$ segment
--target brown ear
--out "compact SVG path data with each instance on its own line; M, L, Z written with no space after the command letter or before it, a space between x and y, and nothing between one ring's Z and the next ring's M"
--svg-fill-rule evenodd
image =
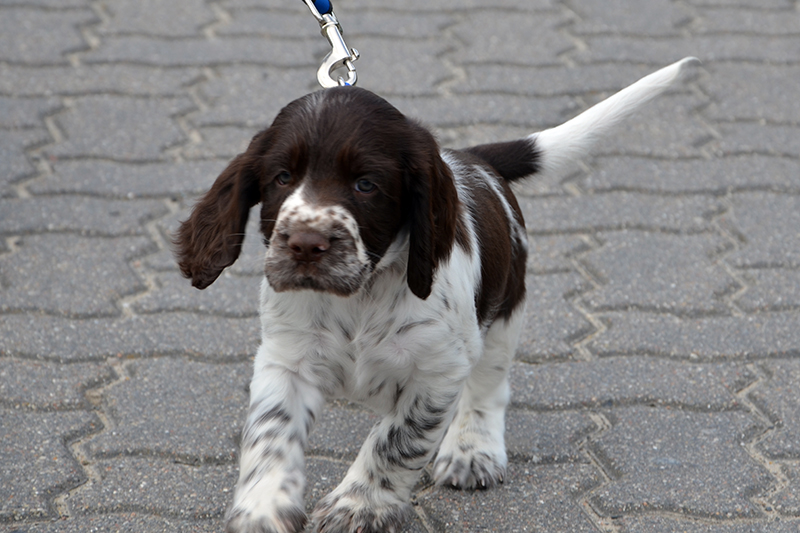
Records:
M258 158L266 148L269 129L254 136L247 151L236 157L220 175L210 189L195 206L189 218L181 224L174 242L177 259L183 275L191 280L194 287L204 289L214 282L224 269L234 263L240 253L250 208L261 201Z
M412 292L421 299L425 299L430 295L435 271L439 263L448 258L453 246L455 238L458 200L452 173L439 154L438 144L429 132L420 127L421 131L415 136L421 143L409 159L407 165L407 177L410 196L411 223L410 228L410 244L407 271L407 282Z

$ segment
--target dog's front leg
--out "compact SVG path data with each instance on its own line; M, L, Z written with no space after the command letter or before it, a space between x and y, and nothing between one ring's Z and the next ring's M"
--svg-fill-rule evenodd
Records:
M318 389L304 380L296 373L278 366L264 366L255 370L251 386L250 408L241 440L239 480L236 487L233 503L226 516L227 533L295 533L302 530L307 520L302 499L305 485L304 449L311 428L324 403L324 399Z
M427 387L418 391L399 391L395 412L381 420L372 430L347 474L338 487L317 504L314 514L314 532L319 533L386 533L398 531L411 512L409 503L411 491L423 468L428 464L453 416L460 390L452 385L438 388Z

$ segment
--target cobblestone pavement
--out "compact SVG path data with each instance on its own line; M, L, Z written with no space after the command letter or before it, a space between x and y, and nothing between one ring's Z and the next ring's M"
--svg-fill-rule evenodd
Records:
M797 0L414 0L389 4L376 0L339 0L335 7L351 45L360 49L359 82L433 127L446 147L513 138L563 121L652 70L690 54L703 59L703 71L630 121L562 182L534 182L520 190L531 244L527 325L512 376L514 396L507 423L510 470L503 487L482 493L435 489L426 474L414 494L415 517L407 532L797 532L800 528L800 7ZM258 342L256 296L261 271L259 240L252 225L244 257L208 291L195 291L180 276L169 252L169 235L195 198L285 103L317 87L314 75L327 46L310 14L298 0L0 0L0 532L218 531L236 479L237 438L244 418L251 359ZM338 482L375 418L352 405L333 404L315 432L309 450L309 506Z

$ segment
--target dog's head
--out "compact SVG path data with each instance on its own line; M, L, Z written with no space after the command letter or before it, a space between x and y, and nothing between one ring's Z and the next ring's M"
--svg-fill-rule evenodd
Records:
M250 208L261 202L261 229L268 247L264 272L275 291L311 289L346 296L358 292L394 241L408 233L407 284L420 299L429 296L436 266L450 254L455 236L457 197L452 175L440 156L434 136L378 96L356 87L341 87L314 93L291 103L281 111L271 126L254 137L246 151L231 161L180 228L175 241L180 268L195 287L202 289L211 284L239 255Z

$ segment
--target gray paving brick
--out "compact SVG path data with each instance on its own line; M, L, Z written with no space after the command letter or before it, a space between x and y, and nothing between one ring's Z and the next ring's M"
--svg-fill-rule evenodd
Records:
M527 275L526 280L527 289L526 296L527 310L516 356L529 362L569 358L574 355L573 343L593 330L593 326L567 302L567 295L588 288L584 280L574 272L543 275Z
M97 20L96 16L88 9L79 10L47 11L18 5L16 6L1 7L2 13L0 17L0 60L15 63L44 64L67 64L64 54L88 48L77 28Z
M9 406L33 410L56 410L89 408L83 393L88 389L109 381L115 377L109 366L101 363L82 363L67 365L49 362L0 358L0 403Z
M793 533L800 525L800 521L792 520L770 521L766 519L758 521L751 521L736 523L732 523L728 520L710 521L697 521L689 519L682 520L666 516L642 516L640 517L623 517L618 520L621 533L674 533L679 531L683 533Z
M76 160L72 161L59 161L54 164L52 173L39 179L27 186L28 190L36 194L52 195L57 194L76 194L129 199L133 198L162 197L182 197L189 194L198 194L206 191L228 163L223 160L129 164L99 160Z
M727 191L757 188L796 191L800 190L800 162L791 159L754 155L739 155L711 159L698 159L680 160L631 157L604 157L594 160L593 169L580 183L589 192L606 192L612 190L677 193L682 192L723 194ZM703 179L696 179L701 174Z
M765 120L776 123L796 124L800 119L800 104L792 97L796 80L800 78L800 67L738 63L729 63L713 64L709 66L710 75L704 80L703 86L714 97L714 103L703 113L715 120L726 121L746 120L753 121ZM800 21L795 21L795 32L800 34ZM785 20L794 18L784 15L780 18Z
M751 496L763 493L775 482L768 472L747 454L742 444L754 427L753 421L741 412L701 413L643 407L616 409L610 416L614 426L595 440L595 451L607 464L615 479L594 491L591 498L594 505L605 517L659 510L701 516L729 518L761 515L760 508L749 500Z
M224 126L198 127L196 131L201 135L201 140L185 145L180 152L187 160L197 160L220 159L220 171L224 166L223 161L226 163L247 149L249 143L255 132L254 127Z
M585 295L583 299L593 311L637 309L692 315L729 312L728 306L721 298L739 288L738 284L714 258L723 249L726 243L719 238L709 234L689 235L676 235L630 231L600 234L598 238L604 242L603 246L586 254L583 259L595 275L603 281L601 286Z
M401 4L391 5L392 10L418 11L427 14L428 11L450 11L458 13L465 9L486 8L497 8L512 9L521 11L550 9L555 8L556 0L531 0L523 3L516 0L438 0L434 2L423 0L409 0ZM227 0L226 5L231 8L245 8L264 7L280 9L286 9L286 3L280 0ZM385 7L374 0L354 0L349 2L340 2L335 5L338 18L343 19L343 14L349 10L353 11L366 8L373 9Z
M734 123L721 123L718 127L721 138L709 144L708 148L718 154L724 155L733 154L763 154L779 156L786 156L796 158L800 157L800 149L797 142L797 127L792 125L775 125L759 123L741 122Z
M698 232L710 229L709 217L721 209L720 203L715 198L699 196L672 197L622 192L613 192L608 194L589 196L562 196L537 198L523 197L518 198L528 231L533 234L570 233L632 229L651 231L684 232Z
M570 26L570 31L579 34L604 34L645 35L649 38L680 35L683 27L693 18L691 12L683 6L669 0L657 0L649 2L646 10L636 9L630 0L582 0L574 4L574 9L580 19Z
M201 78L201 68L159 68L136 65L97 64L93 65L39 67L26 65L14 65L0 63L0 92L17 96L82 95L97 93L113 93L137 96L170 95L180 94L181 88Z
M772 313L749 315L741 318L733 317L679 318L674 316L654 313L618 313L603 313L600 317L609 328L589 343L588 347L593 353L603 356L626 354L649 354L684 359L754 359L772 356L797 355L800 342L797 331L800 326L800 318L794 313Z
M770 374L770 379L751 393L751 397L774 421L776 428L768 433L761 441L759 445L767 457L776 459L785 458L800 459L800 392L797 386L800 381L800 361L774 361L766 364L766 368Z
M589 433L599 429L585 413L537 413L514 409L507 411L505 440L508 455L512 462L522 462L526 464L583 463L588 461L577 447L576 442Z
M572 254L586 249L586 243L578 237L573 236L547 235L545 236L532 236L528 238L529 244L528 271L535 274L545 274L569 271L574 268L568 257Z
M582 63L609 62L636 62L659 63L674 61L686 56L695 56L705 62L724 61L758 61L782 63L796 62L800 56L800 42L792 36L762 36L740 35L695 36L690 38L658 39L643 39L637 36L584 36L587 45L586 49L576 52L575 58Z
M326 456L338 459L354 460L371 429L382 418L368 410L351 405L345 405L340 402L334 402L328 404L317 421L312 431L306 450L306 454Z
M796 517L800 517L800 469L796 465L787 469L789 474L789 483L787 487L777 493L770 501L781 514ZM796 525L800 525L800 521L793 521Z
M543 66L559 64L557 57L573 48L574 44L570 39L556 29L569 20L559 12L520 13L496 11L489 17L480 11L465 12L460 22L452 27L452 31L458 36L466 36L464 45L455 50L451 55L454 61L460 64L501 62L511 64ZM507 39L507 35L524 35L525 39Z
M186 520L127 512L115 514L103 514L92 516L71 517L67 519L60 519L52 521L10 526L9 533L95 533L116 532L137 533L217 533L223 529L224 525L221 519L209 519L201 521Z
M136 237L108 239L87 238L75 235L41 234L17 239L15 253L0 256L0 271L5 287L0 288L0 312L37 312L78 317L118 315L120 311L115 303L122 297L144 290L146 286L128 264L128 260L154 250L154 246L149 239Z
M199 313L208 313L220 316L243 317L257 315L259 301L258 296L262 277L240 277L224 273L212 286L200 291L192 287L189 282L177 272L155 274L154 280L156 288L134 301L131 306L137 313L153 313L175 311L187 311Z
M740 248L727 256L726 260L738 267L800 267L800 235L796 230L800 222L800 196L786 196L760 192L734 195L731 201L732 211L726 218L740 233L746 240ZM780 224L768 223L775 220L781 220Z
M169 516L182 519L198 519L222 517L237 478L236 468L233 464L213 465L191 465L151 458L122 457L111 460L100 460L91 466L100 479L87 484L71 494L67 502L73 516L128 512L144 513Z
M750 283L756 284L747 288L746 292L736 299L736 305L747 312L793 310L800 308L800 294L795 290L800 284L800 271L783 269L754 269L743 272Z
M503 485L487 491L455 491L444 488L438 489L421 499L421 503L427 510L436 531L450 532L491 530L513 532L555 531L586 532L596 532L595 528L583 513L577 499L583 493L599 484L599 477L595 470L587 465L572 464L543 466L522 465L511 463Z
M638 404L683 406L705 410L729 410L742 408L734 394L737 388L753 381L755 377L746 367L739 365L688 365L660 359L637 357L626 357L589 361L535 365L515 364L511 370L512 402L530 409L549 411L554 410L607 407Z
M244 421L248 402L246 389L252 374L251 362L228 365L201 363L181 359L162 358L132 362L125 366L126 379L104 390L105 407L112 426L86 443L85 448L90 455L96 457L112 457L120 455L152 455L175 458L183 462L214 463L231 461L236 456L238 445L238 434Z
M689 4L705 7L722 7L758 9L762 10L769 9L789 9L792 5L792 0L689 0Z
M58 98L15 98L0 96L0 128L34 128L41 127L43 124L42 116L54 113L63 106Z
M69 196L53 196L13 199L0 199L0 234L15 234L54 231L61 232L79 232L85 235L118 236L123 235L142 235L146 231L140 226L143 222L166 214L167 208L162 202L151 200L139 200L125 201Z
M175 67L229 65L235 63L262 64L266 66L297 67L302 66L309 68L317 63L310 51L310 45L303 41L294 41L292 46L286 46L285 42L255 37L232 37L209 39L202 37L177 39L159 38L138 36L108 36L103 39L103 46L95 50L86 53L83 57L87 64L115 62L125 62L153 66Z
M13 196L12 185L28 177L34 176L37 171L25 153L27 148L43 144L49 141L50 137L46 131L42 129L15 131L0 130L0 197Z
M79 320L29 314L5 315L0 326L0 355L15 355L63 361L78 361L101 360L116 356L149 356L159 354L185 354L217 361L238 360L254 354L257 349L260 331L257 318L237 319L213 317L186 313L167 313L163 314L118 318L98 318ZM36 331L38 335L31 335L30 331Z
M204 0L185 0L181 2L162 2L158 0L141 0L134 2L127 0L109 0L104 3L104 7L109 16L109 20L94 30L101 35L123 35L128 34L162 36L173 38L196 36L202 33L202 28L215 21L216 17L213 11Z
M0 454L0 520L7 521L28 518L42 518L52 514L51 501L58 493L72 488L85 481L85 474L65 446L65 442L98 430L100 424L94 415L85 412L29 413L0 408L0 419L3 437Z
M583 65L579 67L567 67L562 65L544 66L529 66L502 64L464 65L465 78L452 86L452 91L458 93L492 92L531 96L556 96L571 95L576 96L599 92L612 93L652 72L651 67L641 65L613 64Z
M48 155L67 158L90 157L100 157L120 161L152 161L164 158L164 149L187 142L186 136L171 117L192 111L194 105L188 98L182 97L139 98L105 95L83 97L76 99L72 108L58 117L57 122L64 129L67 139L46 149Z
M800 30L800 23L791 11L769 11L760 6L758 10L750 9L699 9L700 16L693 26L692 31L698 33L712 34L723 33L755 33L765 35L796 35Z

